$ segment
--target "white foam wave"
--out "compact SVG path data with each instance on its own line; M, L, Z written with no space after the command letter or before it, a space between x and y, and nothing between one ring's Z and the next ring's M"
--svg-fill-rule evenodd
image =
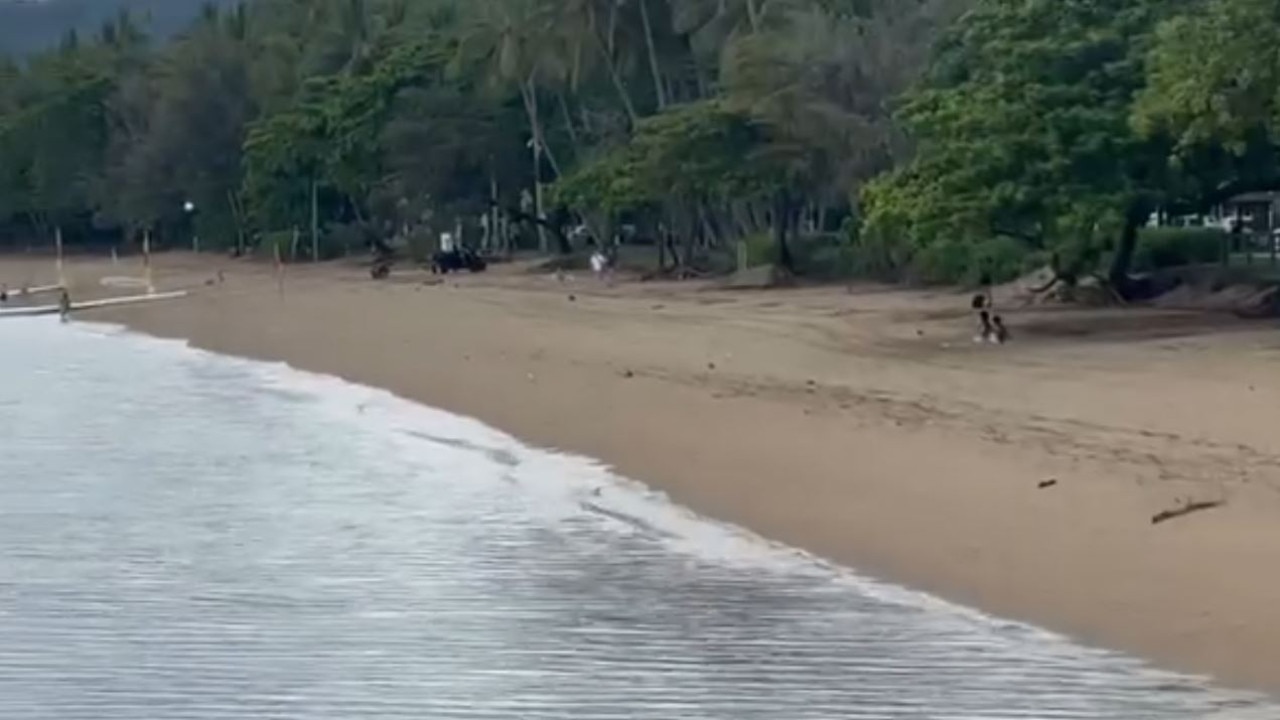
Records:
M940 636L978 631L989 644L1012 647L1031 664L1097 666L1101 684L1127 674L1135 687L1162 688L1184 692L1210 691L1218 700L1200 717L1237 720L1280 717L1274 707L1250 707L1262 700L1259 695L1212 690L1207 679L1186 677L1153 669L1130 657L1080 646L1063 637L1034 626L1007 621L922 593L871 578L813 555L760 537L745 529L699 516L675 504L664 494L619 475L598 460L526 445L512 436L479 421L412 402L387 391L296 369L287 365L216 356L256 378L264 388L305 396L309 410L342 422L357 423L384 438L407 456L434 459L452 455L451 468L481 462L489 475L496 468L517 483L521 493L540 512L561 520L588 520L613 533L662 544L674 552L731 567L819 580L883 604L919 610L917 622L937 629ZM79 332L137 342L193 361L215 356L185 342L135 335L118 326L76 324Z

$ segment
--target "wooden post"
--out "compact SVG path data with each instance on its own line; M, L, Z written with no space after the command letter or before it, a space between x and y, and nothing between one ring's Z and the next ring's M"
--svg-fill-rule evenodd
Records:
M57 280L60 287L65 288L67 284L64 271L63 250L63 240L61 228L60 226L55 229L55 238L56 258L55 262L56 268Z
M143 240L143 252L144 278L148 294L154 294L155 290L153 282L150 251L151 245L151 230L144 231Z
M277 237L273 244L274 262L278 285L278 289L281 300L284 300L284 270L279 237ZM297 231L295 228L295 241L296 243Z

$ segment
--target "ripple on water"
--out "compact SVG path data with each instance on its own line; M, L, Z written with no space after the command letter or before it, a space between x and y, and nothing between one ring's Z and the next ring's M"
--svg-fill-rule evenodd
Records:
M0 717L15 720L184 720L408 718L709 718L741 720L912 718L936 720L1202 718L1280 718L1258 698L1216 691L1194 680L1151 671L1123 656L1084 649L1027 626L1000 622L906 590L874 583L677 510L588 461L530 449L481 424L326 378L189 350L180 345L56 323L6 321L0 333L23 352L0 355L0 403L13 419L0 461Z

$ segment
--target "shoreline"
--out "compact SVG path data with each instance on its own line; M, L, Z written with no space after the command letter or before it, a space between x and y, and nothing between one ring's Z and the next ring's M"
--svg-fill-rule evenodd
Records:
M277 361L376 387L487 423L534 445L593 457L694 511L883 579L1004 617L1039 625L1083 642L1147 657L1163 668L1214 676L1222 685L1280 692L1280 581L1272 572L1280 545L1280 434L1269 430L1280 419L1280 380L1269 377L1280 352L1259 326L1218 333L1140 339L1087 336L1082 339L1026 332L1032 313L1011 312L1015 343L998 349L972 347L962 301L945 293L829 289L698 293L693 284L598 286L582 277L570 283L504 271L424 286L427 275L375 284L360 269L336 265L290 268L282 298L269 268L224 259L157 255L157 285L197 289L191 299L94 312L91 318L232 355ZM130 274L108 262L88 261L67 268L80 293L90 294L98 276ZM53 274L46 260L0 259L5 281ZM1224 506L1153 526L1151 517L1183 503L1223 500ZM226 269L226 284L205 286L218 269Z

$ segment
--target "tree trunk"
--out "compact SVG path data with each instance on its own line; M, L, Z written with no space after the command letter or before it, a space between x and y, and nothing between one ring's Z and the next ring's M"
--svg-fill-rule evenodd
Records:
M491 205L489 209L489 231L488 252L500 251L504 236L501 234L500 221L500 213L498 207L498 198L499 194L497 177L490 168L490 201Z
M638 0L649 58L649 63L654 85L659 110L665 109L667 105L667 93L661 73L653 32L648 9L648 0Z
M766 228L770 226L766 219L761 217L762 212L758 205L753 201L746 202L746 214L749 224L748 232L752 234L761 232Z
M794 260L788 241L788 229L791 224L791 202L785 190L779 190L775 193L773 213L774 242L777 252L777 265L789 272L794 272Z
M1123 298L1129 298L1130 281L1129 272L1136 248L1139 229L1147 214L1145 204L1139 201L1134 201L1126 214L1125 225L1108 271L1108 281L1116 292Z
M722 226L713 209L705 203L700 203L699 209L705 231L710 245L717 247L722 247L725 239Z
M638 120L639 116L630 97L614 57L613 58L612 42L607 43L597 35L596 39L607 68L610 80L624 108L631 126L634 127Z
M541 127L538 112L536 89L533 85L532 75L522 85L521 92L530 123L532 136L531 149L534 178L534 203L535 217L541 220L544 216L543 191L541 179L541 160L543 152L543 143ZM539 245L539 251L544 254L548 252L549 248L548 241L545 229L541 223L536 223Z
M683 36L685 47L689 55L692 68L693 66L698 96L696 100L703 100L709 98L711 94L711 83L708 76L707 68L703 64L702 60L698 55L693 46L691 38L687 34Z
M665 272L666 268L666 257L667 233L666 224L659 218L655 226L655 230L654 234L657 246L657 259L659 272Z
M557 93L558 103L562 113L567 133L575 152L575 157L580 156L582 146L566 99L563 93Z
M698 232L699 219L697 213L696 204L691 201L682 202L678 211L681 222L680 226L682 233L681 253L680 265L687 269L692 269L693 253Z
M319 222L318 199L318 182L314 177L311 182L310 193L310 233L312 262L319 262Z
M746 0L746 5L749 23L753 34L759 32L760 28L760 14L756 4L756 0Z
M27 214L36 233L37 240L42 242L47 238L49 233L48 228L48 220L39 212L34 211Z
M245 216L234 191L228 189L227 194L228 203L236 229L236 244L235 249L236 257L240 257L244 255L245 237Z

